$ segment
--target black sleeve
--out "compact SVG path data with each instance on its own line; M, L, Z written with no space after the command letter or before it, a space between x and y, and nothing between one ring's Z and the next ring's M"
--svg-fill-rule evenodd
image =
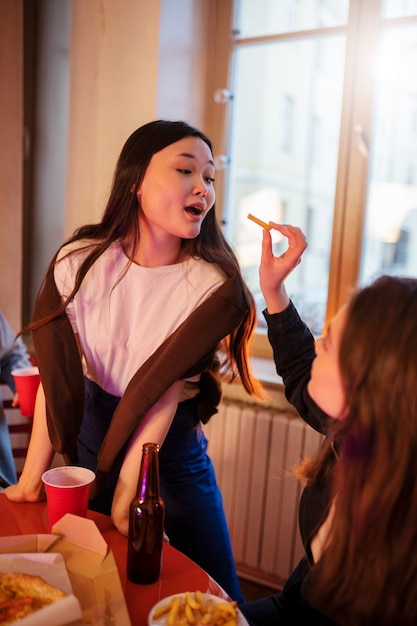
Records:
M302 589L303 581L311 568L303 557L287 580L281 593L278 593L243 604L238 607L245 617L251 626L299 626L303 625L314 626L332 626L333 623L328 620L325 616L317 612L304 598L302 594Z
M282 313L270 314L265 310L263 313L268 327L268 338L273 350L275 364L278 375L282 377L285 388L285 394L288 400L295 408L304 421L321 433L326 433L330 419L316 404L309 395L307 389L307 384L310 378L311 363L315 357L314 339L309 329L301 319L292 302L287 307Z

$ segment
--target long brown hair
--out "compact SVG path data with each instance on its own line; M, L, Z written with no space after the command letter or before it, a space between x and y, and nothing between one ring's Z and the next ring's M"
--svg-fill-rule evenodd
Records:
M141 184L153 155L169 145L187 137L197 137L206 143L212 153L212 144L209 138L199 130L182 121L155 120L135 130L124 144L115 169L111 191L101 222L80 227L66 243L88 239L91 250L79 268L73 290L67 299L58 310L48 317L32 323L24 332L33 330L62 313L68 303L78 291L85 276L95 262L114 241L123 241L130 235L133 251L137 247L140 237L139 227L137 191ZM253 297L244 280L235 254L223 235L216 217L214 206L203 221L200 233L195 239L182 241L182 246L192 257L199 258L218 265L228 277L235 275L239 278L247 305L247 310L240 324L223 342L222 349L224 360L222 371L227 371L229 380L239 376L246 391L257 398L262 398L262 388L259 382L252 376L249 365L249 341L256 324L256 308ZM54 258L47 271L52 271L55 262Z
M417 624L417 279L383 276L357 293L348 305L348 313L340 350L340 367L347 400L348 416L338 424L336 436L341 443L338 460L334 470L333 494L335 503L335 512L328 545L309 577L309 585L314 605L338 624L359 626L375 624L386 626Z

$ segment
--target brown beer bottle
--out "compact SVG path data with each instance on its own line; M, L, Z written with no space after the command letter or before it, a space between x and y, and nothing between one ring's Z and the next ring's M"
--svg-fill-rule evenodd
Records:
M142 458L136 498L131 502L130 509L128 543L127 572L128 579L132 582L139 584L149 584L158 580L161 572L165 506L160 496L159 479L159 445L154 443L145 443L143 447Z

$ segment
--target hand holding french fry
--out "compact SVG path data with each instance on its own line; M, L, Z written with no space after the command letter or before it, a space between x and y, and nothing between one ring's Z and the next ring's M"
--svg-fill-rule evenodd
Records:
M300 228L289 225L278 224L271 222L272 229L278 231L287 239L288 245L286 250L278 256L274 255L272 244L271 234L265 230L263 232L261 260L259 271L260 285L267 307L269 313L278 313L285 309L289 302L289 298L285 288L285 282L288 277L301 261L302 256L307 246L307 241L305 236Z

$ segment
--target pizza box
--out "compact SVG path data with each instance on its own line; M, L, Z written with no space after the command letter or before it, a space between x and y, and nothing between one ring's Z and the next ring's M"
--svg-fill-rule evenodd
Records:
M87 625L100 626L131 626L122 588L114 556L93 520L67 514L53 526L51 534L44 534L13 536L0 538L0 555L11 554L49 553L62 556L70 581L72 592L81 605L82 617L74 621L54 622L54 626L61 624L71 624L71 626L83 626ZM41 609L31 616L39 615L39 620L30 624L48 626L43 617L45 609ZM26 625L26 618L18 623Z
M37 610L36 612L18 620L20 624L27 626L61 626L82 619L82 613L80 603L73 593L68 574L63 557L59 554L39 553L11 553L0 555L0 572L22 572L35 576L40 576L46 582L57 587L67 594L64 598L56 601L42 609Z

